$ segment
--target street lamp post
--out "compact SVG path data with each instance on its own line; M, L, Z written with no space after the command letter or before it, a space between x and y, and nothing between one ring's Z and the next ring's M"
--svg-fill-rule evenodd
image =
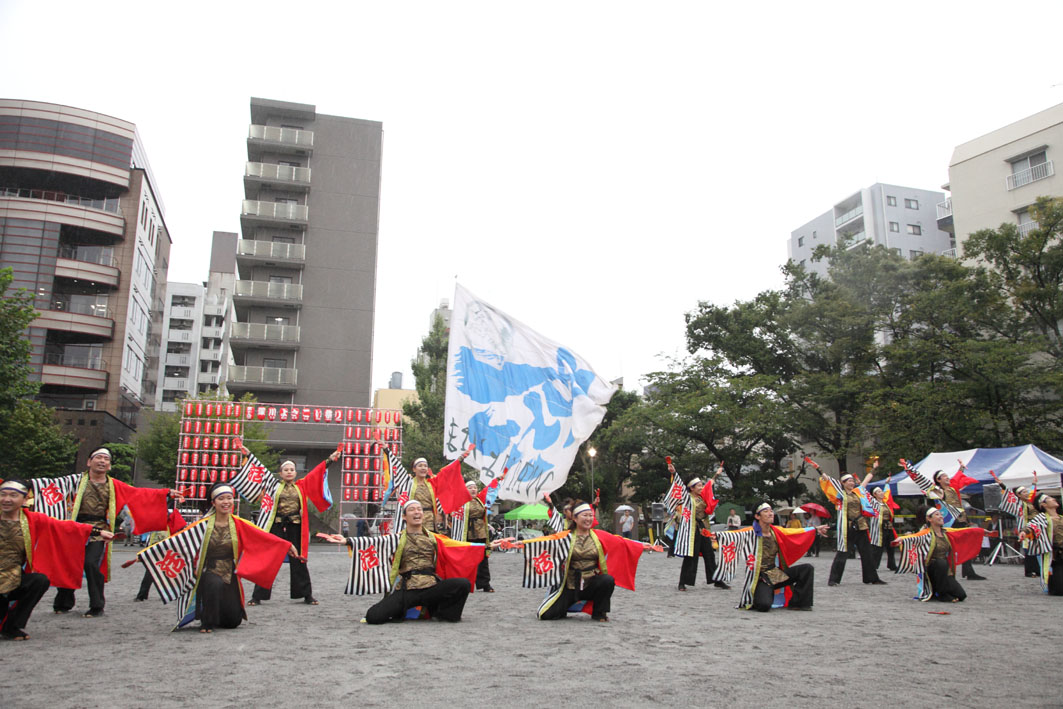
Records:
M587 451L590 458L591 487L590 492L590 499L593 500L595 495L594 482L594 463L597 452L595 448L592 447Z

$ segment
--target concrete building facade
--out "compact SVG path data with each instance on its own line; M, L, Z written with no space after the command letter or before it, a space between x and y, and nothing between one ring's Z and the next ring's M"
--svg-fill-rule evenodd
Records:
M1059 104L955 147L949 166L949 184L945 186L952 194L938 206L938 216L941 227L953 231L960 248L970 234L981 229L994 229L1005 223L1016 224L1022 233L1036 227L1028 208L1041 196L1063 197L1063 177L1054 172L1054 157L1063 156L1063 104Z
M955 255L955 246L950 233L941 229L937 221L937 204L946 197L942 192L877 183L852 194L835 204L831 209L793 231L788 242L788 259L802 264L810 271L826 277L828 264L825 260L813 261L812 254L817 247L823 245L834 246L843 241L855 248L862 244L881 245L908 259L927 253Z
M60 410L105 412L121 424L123 435L112 429L109 440L128 441L140 409L155 404L163 293L171 244L162 201L134 123L82 109L41 102L0 99L0 267L11 267L15 275L14 286L33 291L39 316L28 329L34 375L42 383L38 399ZM60 416L60 423L70 420L100 420L100 416ZM102 434L96 441L82 441L85 448L104 441Z
M233 298L236 317L229 332L232 361L226 380L228 391L238 397L250 391L262 402L297 404L370 406L372 394L371 380L382 141L382 126L379 122L319 114L313 106L252 97L241 218L241 237L236 248L237 279ZM286 424L277 424L270 440L275 445L297 450L317 449L318 455L337 442L306 440L315 433Z

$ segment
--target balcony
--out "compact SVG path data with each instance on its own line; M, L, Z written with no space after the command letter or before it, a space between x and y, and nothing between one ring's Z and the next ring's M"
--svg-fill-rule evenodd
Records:
M242 200L241 222L246 234L254 226L285 226L293 228L303 228L308 222L308 209L305 205L293 204L281 202L269 202L254 200Z
M953 234L954 230L953 208L951 198L949 198L936 205L937 211L937 225L940 230Z
M837 228L854 220L857 218L862 216L864 212L863 205L861 203L852 209L840 215L835 218L835 227Z
M201 328L201 338L223 339L224 335L224 328L219 326L205 326Z
M1024 237L1028 236L1031 232L1039 227L1038 223L1033 221L1029 221L1018 224L1018 231L1020 236Z
M259 390L291 391L295 390L297 383L297 370L293 368L281 368L246 366L235 365L229 367L227 384L230 391Z
M162 388L168 390L175 390L188 391L188 377L164 377Z
M115 199L92 199L69 195L56 191L27 189L16 187L0 187L0 203L9 219L22 219L36 221L45 221L102 232L120 238L124 237L125 221Z
M220 362L222 350L220 349L201 349L199 352L199 358L201 361Z
M237 261L242 264L280 265L301 267L305 262L305 244L271 242L259 240L241 239L237 246Z
M305 191L310 189L310 168L257 162L247 162L245 168L245 188L255 185L268 185L279 186L285 189Z
M302 305L302 284L278 283L259 281L241 280L236 282L233 296L235 303L245 305L276 305L296 307Z
M51 305L52 309L38 311L38 317L31 323L31 327L39 327L58 331L71 332L107 338L113 337L114 323L108 316L108 302L88 302L81 300L75 295L56 294Z
M12 187L0 187L0 197L8 197L24 199L33 199L60 203L108 212L117 215L121 215L118 198L111 198L97 199L68 194L60 191Z
M1006 189L1010 191L1037 181L1045 179L1054 175L1054 170L1053 161L1049 161L1033 166L1028 169L1020 171L1006 177Z
M171 329L167 332L167 342L193 342L193 337L194 331L190 329L185 330L183 329Z
M249 128L248 141L248 154L259 150L300 155L312 155L314 140L314 135L312 131L289 128L251 124Z
M300 327L287 325L255 323L237 322L232 324L232 329L230 335L230 345L235 348L252 347L275 349L298 349L300 341Z
M94 355L45 354L41 381L44 386L67 387L97 391L106 391L108 383L107 363L101 358Z
M190 320L194 319L195 309L188 307L171 307L170 312L170 316L171 320L175 319L184 320Z
M948 258L957 259L958 257L957 248L951 248L941 252L941 255Z
M168 353L165 355L164 364L167 366L178 366L187 367L191 365L191 354Z

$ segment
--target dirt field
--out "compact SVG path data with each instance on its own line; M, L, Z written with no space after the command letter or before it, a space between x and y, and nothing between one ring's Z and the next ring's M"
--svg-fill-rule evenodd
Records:
M358 622L375 598L342 595L349 559L342 549L315 547L309 563L319 607L288 600L288 572L283 567L270 602L248 610L249 621L237 629L206 636L192 630L170 633L177 612L156 600L134 604L141 569L117 569L130 555L119 545L104 618L83 619L88 597L79 590L76 612L58 617L50 612L54 590L45 596L26 629L34 638L26 643L0 642L5 679L0 705L7 707L173 707L188 706L299 707L307 704L404 707L419 704L513 707L588 704L595 706L878 706L937 707L1061 706L1056 651L1063 599L1043 596L1035 579L1025 579L1019 566L976 567L989 580L964 583L970 597L964 604L923 604L911 600L915 579L884 572L888 586L862 586L858 561L850 561L841 587L826 587L830 555L809 560L816 566L815 610L809 614L779 610L766 614L734 610L739 593L700 585L683 594L676 591L680 561L657 554L642 557L636 593L617 589L609 624L594 623L584 613L560 622L538 622L534 613L543 591L521 589L521 556L515 552L491 556L495 593L471 595L461 624L421 621L372 627Z

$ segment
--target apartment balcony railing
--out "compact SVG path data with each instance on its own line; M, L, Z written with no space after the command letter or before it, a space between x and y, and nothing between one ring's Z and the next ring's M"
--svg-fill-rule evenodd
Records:
M117 261L113 254L113 247L61 244L59 251L59 257L82 262L112 267L117 267Z
M864 213L863 205L861 204L835 218L835 227L838 227L857 218Z
M311 168L256 162L247 162L245 168L245 177L257 178L266 181L282 182L306 185L310 183Z
M8 197L49 201L63 203L68 205L79 206L104 211L121 216L118 198L111 198L97 199L75 195L71 195L61 191L14 187L0 187L0 197Z
M941 254L942 256L954 259L958 259L958 252L956 248L952 248L942 251Z
M83 354L46 353L44 357L44 364L50 365L98 370L107 370L107 362L103 359L101 355Z
M1013 174L1006 177L1006 189L1010 191L1034 182L1050 177L1054 175L1054 168L1053 161L1050 160Z
M951 199L950 197L936 205L937 211L937 219L939 220L944 219L953 215L953 209Z
M243 200L241 216L281 221L304 223L308 221L308 207L304 205L276 202L267 202L255 200Z
M189 307L172 307L170 311L170 318L173 319L192 320L194 316L194 309Z
M167 353L164 360L165 365L170 366L190 366L191 362L191 354Z
M221 362L221 349L212 350L206 349L201 349L199 352L199 359L203 361Z
M305 244L273 242L259 240L243 239L238 241L237 256L251 257L266 260L292 260L301 261L305 260Z
M314 140L314 135L313 131L252 124L249 128L249 140L253 140L268 143L273 143L283 146L304 148L308 150L313 148Z
M233 297L289 301L296 302L302 300L303 287L301 284L279 283L260 281L241 280L236 282Z
M1028 221L1018 225L1018 230L1020 235L1024 237L1028 235L1030 232L1039 227L1038 222Z
M76 295L55 294L50 309L61 312L67 312L103 318L108 318L109 302L105 300L86 300Z
M297 344L300 340L300 326L238 322L232 324L231 335L231 341L268 342L288 343Z
M293 368L278 368L234 365L228 368L228 381L230 385L244 385L252 388L256 386L275 387L295 387L297 383L297 370Z
M187 330L169 329L167 336L167 340L170 342L192 342L193 338L193 330L189 329Z

